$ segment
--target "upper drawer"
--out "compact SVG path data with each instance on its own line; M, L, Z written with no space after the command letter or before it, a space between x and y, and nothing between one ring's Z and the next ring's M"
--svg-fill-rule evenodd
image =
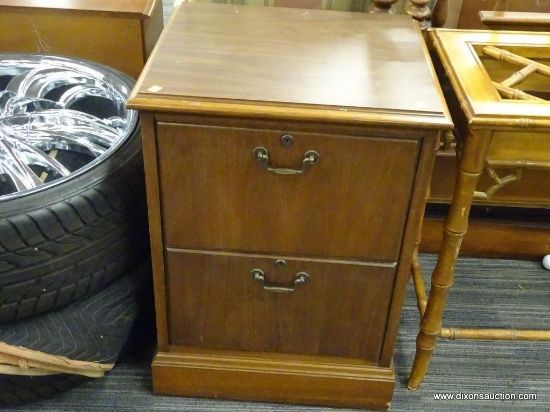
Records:
M397 260L407 214L420 144L418 140L333 135L299 132L294 133L266 130L158 123L157 128L157 143L163 228L166 245L171 247L217 250L245 250L251 253L271 253L359 259ZM318 152L319 161L304 168L304 172L298 175L278 174L265 168L302 170L306 152ZM269 160L260 161L253 156L254 148L265 147ZM284 135L292 136L292 144L282 144Z

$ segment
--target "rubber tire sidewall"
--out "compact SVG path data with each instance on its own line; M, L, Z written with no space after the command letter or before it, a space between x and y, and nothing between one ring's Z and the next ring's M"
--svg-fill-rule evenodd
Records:
M75 287L82 289L75 292L70 291L66 294L71 296L56 300L52 306L49 302L45 304L37 302L35 307L44 306L37 309L17 311L14 315L0 316L0 323L35 315L71 302L95 292L128 270L132 262L148 251L148 230L140 131L137 127L131 136L115 151L84 173L76 174L73 178L37 192L4 201L0 205L0 224L8 224L15 227L14 222L27 215L70 202L74 198L100 187L112 186L109 179L116 175L117 183L117 199L123 206L123 215L125 220L122 224L112 223L112 230L121 232L112 236L120 239L120 251L106 250L106 252L125 254L119 267L112 264L107 275L99 280L89 280L95 284L82 286L75 283ZM0 313L6 299L7 292L2 296L3 289L8 285L17 288L15 272L9 269L0 271ZM44 276L44 262L42 262L35 281L31 276L20 280L26 284L39 283L39 276ZM7 241L0 232L0 264L4 252L11 252L1 245ZM29 306L33 305L32 299L40 299L41 290L30 291ZM66 259L67 272L77 262L69 256ZM58 271L65 264L63 255L56 257ZM58 279L53 275L55 285L61 284L65 281L59 274ZM76 278L75 282L80 282L78 273L70 273ZM34 266L30 265L23 269L29 273ZM81 276L92 276L86 273ZM15 305L11 300L10 305Z

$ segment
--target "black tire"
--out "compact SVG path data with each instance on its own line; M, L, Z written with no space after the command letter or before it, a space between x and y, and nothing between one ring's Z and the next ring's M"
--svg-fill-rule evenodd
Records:
M0 340L6 343L55 355L65 356L74 360L93 361L103 363L113 363L117 361L127 341L134 322L141 308L148 309L148 301L151 294L151 275L150 264L148 260L131 270L124 276L99 292L65 307L36 317L4 325L0 331ZM9 406L36 401L54 396L92 379L77 375L65 374L43 376L0 375L0 406Z
M128 270L136 259L148 250L147 212L145 198L143 167L139 129L131 138L111 156L90 170L62 184L53 186L46 190L2 202L0 210L0 323L35 315L59 307L93 293L109 283Z
M57 308L98 291L129 269L148 249L147 219L140 133L135 112L122 109L127 95L135 83L132 78L105 66L81 60L29 54L0 54L4 74L3 111L1 116L4 147L0 144L0 182L0 310L0 323L26 318ZM18 177L9 166L23 161L44 184L23 190L14 183ZM49 110L49 104L62 104L57 101L78 88L80 81L93 82L95 89L88 93L71 94L80 97L61 109ZM56 171L39 156L28 156L24 148L25 143L46 156L53 148L56 155L55 162L63 164L67 171ZM105 139L84 136L79 130L82 125L90 127ZM32 134L36 129L40 133L50 133L44 142ZM28 91L30 101L39 97L40 104L25 106ZM97 147L89 152L81 149L87 145L76 141L85 141ZM39 78L47 84L39 86L40 92L31 87ZM23 114L9 110L21 103ZM57 73L51 79L41 73ZM63 132L71 138L59 137ZM13 161L13 152L19 156ZM21 75L12 74L20 69Z

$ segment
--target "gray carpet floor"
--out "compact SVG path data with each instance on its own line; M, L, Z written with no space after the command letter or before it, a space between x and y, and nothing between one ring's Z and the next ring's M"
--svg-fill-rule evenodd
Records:
M421 388L410 392L405 386L413 358L419 318L412 288L409 284L394 356L397 381L391 411L550 411L550 342L440 341L434 354L429 372ZM539 262L462 258L457 265L455 283L450 295L445 317L445 326L470 327L501 327L550 329L550 271L543 269ZM250 412L330 412L352 412L352 410L317 407L161 396L153 393L151 387L150 363L154 347L154 332L151 320L144 316L140 321L129 352L113 371L103 378L91 381L53 399L10 409L16 411L151 411L220 412L227 411ZM458 400L448 401L434 400L434 394L441 393L499 393L512 394L535 393L538 399L532 401ZM427 275L436 263L433 255L421 255L421 261Z

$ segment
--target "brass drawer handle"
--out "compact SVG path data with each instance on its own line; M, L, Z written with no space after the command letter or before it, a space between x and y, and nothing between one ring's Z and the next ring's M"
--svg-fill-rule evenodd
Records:
M308 151L304 154L304 158L302 162L302 169L278 168L274 168L270 166L269 158L267 149L263 147L258 147L253 150L253 158L263 163L265 170L276 174L285 175L300 175L304 173L309 166L315 164L319 159L319 154L315 151L312 150Z
M269 285L265 283L265 276L264 272L260 269L252 269L251 274L252 278L262 283L264 290L277 293L283 293L294 292L297 285L302 284L307 282L309 278L308 274L304 272L300 272L295 275L294 282L291 287Z

